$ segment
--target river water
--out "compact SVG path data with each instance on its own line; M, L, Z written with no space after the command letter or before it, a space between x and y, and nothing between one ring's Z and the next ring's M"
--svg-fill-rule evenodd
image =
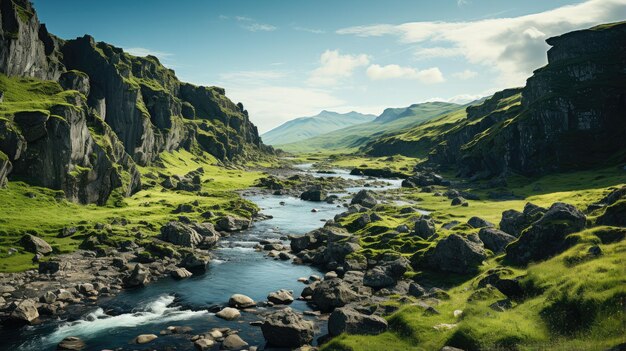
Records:
M216 327L226 327L239 330L239 335L252 346L263 348L265 343L260 328L248 324L252 321L259 320L259 315L243 312L239 320L225 321L208 312L207 308L214 305L225 305L232 294L239 293L249 296L256 301L265 301L269 293L281 289L293 290L296 298L305 286L296 280L300 277L308 277L313 274L322 275L316 268L305 265L295 265L288 261L281 261L266 257L264 253L255 251L253 247L262 239L276 240L289 234L302 234L322 226L324 221L343 211L343 207L333 204L306 202L290 196L254 195L245 197L258 205L263 213L274 217L268 220L257 222L249 229L226 238L222 238L206 273L181 281L163 279L140 289L125 291L113 298L98 303L93 310L74 321L51 321L9 332L0 332L0 349L11 350L54 350L59 342L67 336L78 336L86 342L88 350L117 349L130 350L151 348L162 349L175 344L177 350L194 350L193 344L186 336L177 334L160 336L159 332L170 326L188 326L194 329L192 334L200 334ZM299 169L319 177L338 176L350 179L365 179L360 176L353 176L342 170L334 170L335 174L320 174L311 170L311 165L300 165ZM138 334L156 334L160 337L147 345L130 344ZM304 302L296 300L290 307L301 311L309 309ZM388 180L388 188L400 187L400 180ZM325 323L318 323L320 329L317 336L326 334ZM267 312L273 309L257 308L258 312ZM347 192L356 192L362 188L350 188ZM310 212L314 207L319 212Z

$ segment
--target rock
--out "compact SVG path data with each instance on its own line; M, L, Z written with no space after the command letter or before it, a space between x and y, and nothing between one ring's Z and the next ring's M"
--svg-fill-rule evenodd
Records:
M378 288L382 288L394 285L397 282L394 278L387 274L387 271L381 267L377 266L367 271L364 277L363 282L364 285L377 289Z
M56 261L46 261L44 262L39 262L38 272L41 274L53 274L59 271L60 269L60 262Z
M507 210L502 213L502 218L500 222L500 229L505 232L516 237L520 235L523 230L542 217L547 210L531 203L527 203L524 208L523 213L515 210Z
M62 73L59 78L59 83L64 90L76 90L83 94L83 95L88 96L90 91L89 77L85 73L78 71L73 70Z
M489 227L481 229L478 234L479 238L483 242L485 247L490 250L497 254L498 253L504 252L504 250L508 244L516 240L515 237L497 229Z
M236 334L232 334L227 336L226 336L222 343L222 348L226 349L227 350L240 350L248 346L249 344L242 339Z
M172 221L161 227L161 239L176 245L187 247L195 247L203 240L199 233L190 226L180 222L176 222Z
M256 306L256 304L254 300L247 296L242 294L233 294L229 299L229 303L228 301L229 306L237 308L242 309L248 308Z
M337 278L333 279L325 280L315 286L312 296L312 300L322 312L329 312L338 307L342 307L348 303L356 301L359 297L350 287L341 280Z
M8 319L12 321L17 324L26 324L30 323L39 317L36 302L33 300L27 299L12 302L9 308L10 313Z
M328 324L328 330L330 335L336 336L344 333L351 334L376 335L385 332L388 327L387 321L381 317L373 315L365 315L351 308L345 307L340 308L336 308L329 317Z
M200 254L196 252L192 252L187 254L181 261L179 265L184 268L191 271L205 271L209 262L209 257Z
M250 226L251 221L248 219L229 216L225 216L219 218L216 223L216 229L222 231L230 232L234 232L246 229Z
M476 272L478 267L487 256L482 246L456 234L450 234L447 238L440 240L427 258L427 264L433 269L461 274Z
M300 199L306 201L312 201L319 202L324 200L327 196L326 192L320 187L318 186L314 186L316 187L311 187L305 191L300 195Z
M520 265L528 264L529 262L542 260L550 257L566 249L567 245L564 238L569 234L580 231L585 227L586 221L585 215L573 206L568 204L558 202L553 204L543 216L526 230L522 234L517 241L513 242L506 247L506 259L513 264Z
M481 218L474 216L469 219L467 223L472 227L475 228L495 227L493 226L495 225Z
M606 225L613 226L626 227L626 200L620 200L608 206L603 214L598 217L596 223L600 225Z
M20 243L25 250L33 253L48 254L52 252L52 247L44 240L38 237L29 234L25 234L20 240Z
M208 351L212 349L215 344L215 340L208 338L203 338L195 341L194 344L195 348L199 351Z
M230 307L226 307L216 313L216 316L223 319L228 320L233 320L240 317L241 315L238 309Z
M138 263L134 267L130 274L123 278L123 283L126 288L130 288L142 286L147 283L149 275L149 271L145 269L143 265Z
M463 197L459 196L452 198L451 205L454 206L462 206L467 203L465 199Z
M78 351L84 349L86 346L84 342L84 341L77 337L70 336L65 338L57 345L57 350L60 351Z
M137 344L145 344L150 342L158 338L158 336L153 334L141 334L134 339L134 342Z
M275 304L283 304L281 305L291 304L294 300L293 296L291 292L287 290L282 289L275 292L270 293L267 298L271 302Z
M40 297L40 301L43 303L51 304L55 302L57 300L57 296L51 291L47 291Z
M465 350L454 347L449 346L445 346L443 347L438 351L463 351Z
M366 213L364 213L359 215L356 219L346 226L346 228L352 232L362 229L370 223L371 223L371 219L369 215Z
M423 287L418 284L414 282L411 282L409 285L408 294L414 297L421 297L425 295L426 294L426 290Z
M355 195L351 201L352 206L353 205L358 205L356 204L369 208L373 208L378 202L376 198L376 196L374 192L369 190L364 189L362 190L361 190Z
M287 308L273 313L265 317L265 320L261 328L264 337L270 345L278 347L295 348L309 343L313 340L314 334L314 324L304 319L290 308Z
M416 221L415 224L415 234L420 237L424 239L428 239L430 237L435 234L435 225L432 219L422 217Z
M177 268L170 273L173 278L176 279L183 279L188 278L192 276L192 273L187 270L188 269L182 268Z

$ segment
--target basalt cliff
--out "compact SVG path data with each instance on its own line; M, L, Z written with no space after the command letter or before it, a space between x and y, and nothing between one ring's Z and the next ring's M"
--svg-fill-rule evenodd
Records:
M480 178L485 178L515 173L532 176L561 171L594 167L624 161L626 145L626 22L598 26L590 29L572 32L549 39L548 64L534 72L524 88L508 89L497 93L480 104L467 107L459 119L459 113L446 115L393 135L388 135L373 141L365 147L365 151L376 156L399 154L425 157L428 163L442 167L459 169L459 175Z
M30 184L63 191L65 197L75 202L105 204L113 192L129 195L142 188L137 166L153 165L161 152L183 149L195 152L206 151L222 162L237 162L274 151L262 143L256 127L250 121L242 103L235 104L227 98L223 88L198 86L179 81L174 71L164 67L155 56L135 57L107 43L97 42L88 35L72 40L63 40L49 33L39 21L29 0L0 0L0 187L10 179L25 181Z

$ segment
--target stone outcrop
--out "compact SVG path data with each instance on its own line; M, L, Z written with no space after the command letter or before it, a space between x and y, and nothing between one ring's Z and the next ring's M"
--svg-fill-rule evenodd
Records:
M264 337L270 345L278 347L292 348L296 348L309 343L313 340L314 334L314 325L312 321L307 321L300 315L295 312L289 307L266 316L261 328Z
M482 243L473 241L456 234L450 234L447 238L440 240L432 251L427 259L427 265L431 268L436 270L461 274L466 274L476 272L478 267L487 256L484 250Z
M349 334L376 335L385 332L388 327L388 323L384 318L374 315L366 315L348 307L342 307L334 310L331 314L328 321L328 330L330 335L336 336L345 333Z

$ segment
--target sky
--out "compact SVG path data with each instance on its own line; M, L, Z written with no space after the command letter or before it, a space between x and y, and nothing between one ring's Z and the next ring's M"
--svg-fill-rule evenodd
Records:
M435 1L417 0L314 0L151 0L137 1L33 0L41 22L46 23L48 30L61 38L70 39L88 34L140 56L155 55L183 81L201 85L215 85L224 87L229 98L244 105L261 132L267 131L293 118L314 115L323 110L380 114L386 107L401 107L425 101L446 101L464 103L508 87L522 86L533 70L547 64L545 39L570 31L626 19L626 0L439 0Z

